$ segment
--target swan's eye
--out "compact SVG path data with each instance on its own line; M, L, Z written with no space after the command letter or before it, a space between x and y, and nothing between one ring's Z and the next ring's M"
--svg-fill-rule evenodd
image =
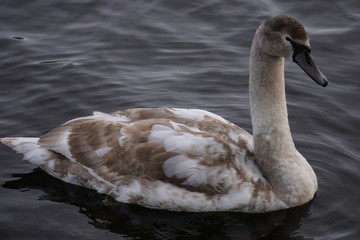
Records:
M289 37L284 38L288 41L291 41L291 38Z

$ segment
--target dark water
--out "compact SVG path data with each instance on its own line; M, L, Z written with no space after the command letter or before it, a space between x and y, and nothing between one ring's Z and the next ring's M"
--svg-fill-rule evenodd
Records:
M4 146L0 146L0 239L253 239L360 239L360 137L360 69L360 4L359 0L287 1L194 0L190 1L160 0L94 1L87 0L58 1L0 0L0 136L38 136L69 119L90 114L94 110L107 112L134 107L156 107L163 106L205 109L216 113L251 131L247 90L249 50L254 31L266 16L280 14L287 14L295 17L303 23L309 31L315 60L330 82L326 89L314 84L295 64L287 63L287 95L291 128L296 145L314 168L319 180L319 190L314 200L305 206L278 212L258 215L235 213L172 213L123 204L112 206L103 202L104 196L89 190L63 183L25 162L17 155Z

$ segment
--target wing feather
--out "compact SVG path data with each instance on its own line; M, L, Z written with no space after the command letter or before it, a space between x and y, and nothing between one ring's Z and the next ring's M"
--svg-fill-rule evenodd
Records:
M187 188L192 191L201 191L205 190L214 193L226 191L237 182L250 181L249 177L242 168L246 167L245 157L247 152L251 151L251 135L220 117L207 111L192 109L176 109L161 108L157 109L133 109L115 112L111 115L97 112L94 116L75 119L68 122L40 137L39 144L43 147L58 153L72 161L92 170L95 174L109 182L123 176L130 176L163 181ZM241 135L246 136L239 141Z

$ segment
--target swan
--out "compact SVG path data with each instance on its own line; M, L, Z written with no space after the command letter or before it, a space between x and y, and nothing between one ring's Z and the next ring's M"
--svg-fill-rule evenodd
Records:
M25 160L41 168L49 174L65 182L89 188L112 197L118 202L135 204L150 208L177 211L203 212L208 211L234 211L258 213L289 208L304 204L312 199L318 188L316 175L307 161L296 149L290 132L285 95L284 76L284 59L290 57L317 83L325 87L328 81L313 62L308 36L303 26L294 18L287 16L276 16L265 19L258 28L253 39L250 55L249 95L253 136L241 128L219 116L204 110L172 108L140 108L118 111L111 114L96 112L91 116L81 117L68 121L38 138L22 137L2 137L1 142L9 146L18 153L23 154Z

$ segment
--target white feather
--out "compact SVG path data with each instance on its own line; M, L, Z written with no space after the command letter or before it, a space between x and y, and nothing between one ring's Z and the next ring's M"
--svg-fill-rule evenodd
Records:
M197 109L185 109L175 108L171 108L172 113L177 116L180 117L193 120L203 121L206 115L222 122L228 123L228 121L221 117L213 113L209 112L205 110Z
M109 114L101 112L96 111L94 112L93 113L93 117L100 119L116 122L128 122L131 120L127 117L122 115L116 114Z
M150 142L163 142L168 138L177 135L177 133L171 128L166 126L160 125L154 125L151 130L151 134L149 135L148 140Z
M100 149L95 150L95 154L100 158L101 158L106 154L114 148L109 147L105 147Z
M44 164L47 159L49 158L50 154L48 150L41 148L38 144L38 139L40 138L35 138L17 137L19 138L14 138L11 142L11 144L15 146L14 149L17 153L21 153L24 155L23 159L28 161L37 166Z

